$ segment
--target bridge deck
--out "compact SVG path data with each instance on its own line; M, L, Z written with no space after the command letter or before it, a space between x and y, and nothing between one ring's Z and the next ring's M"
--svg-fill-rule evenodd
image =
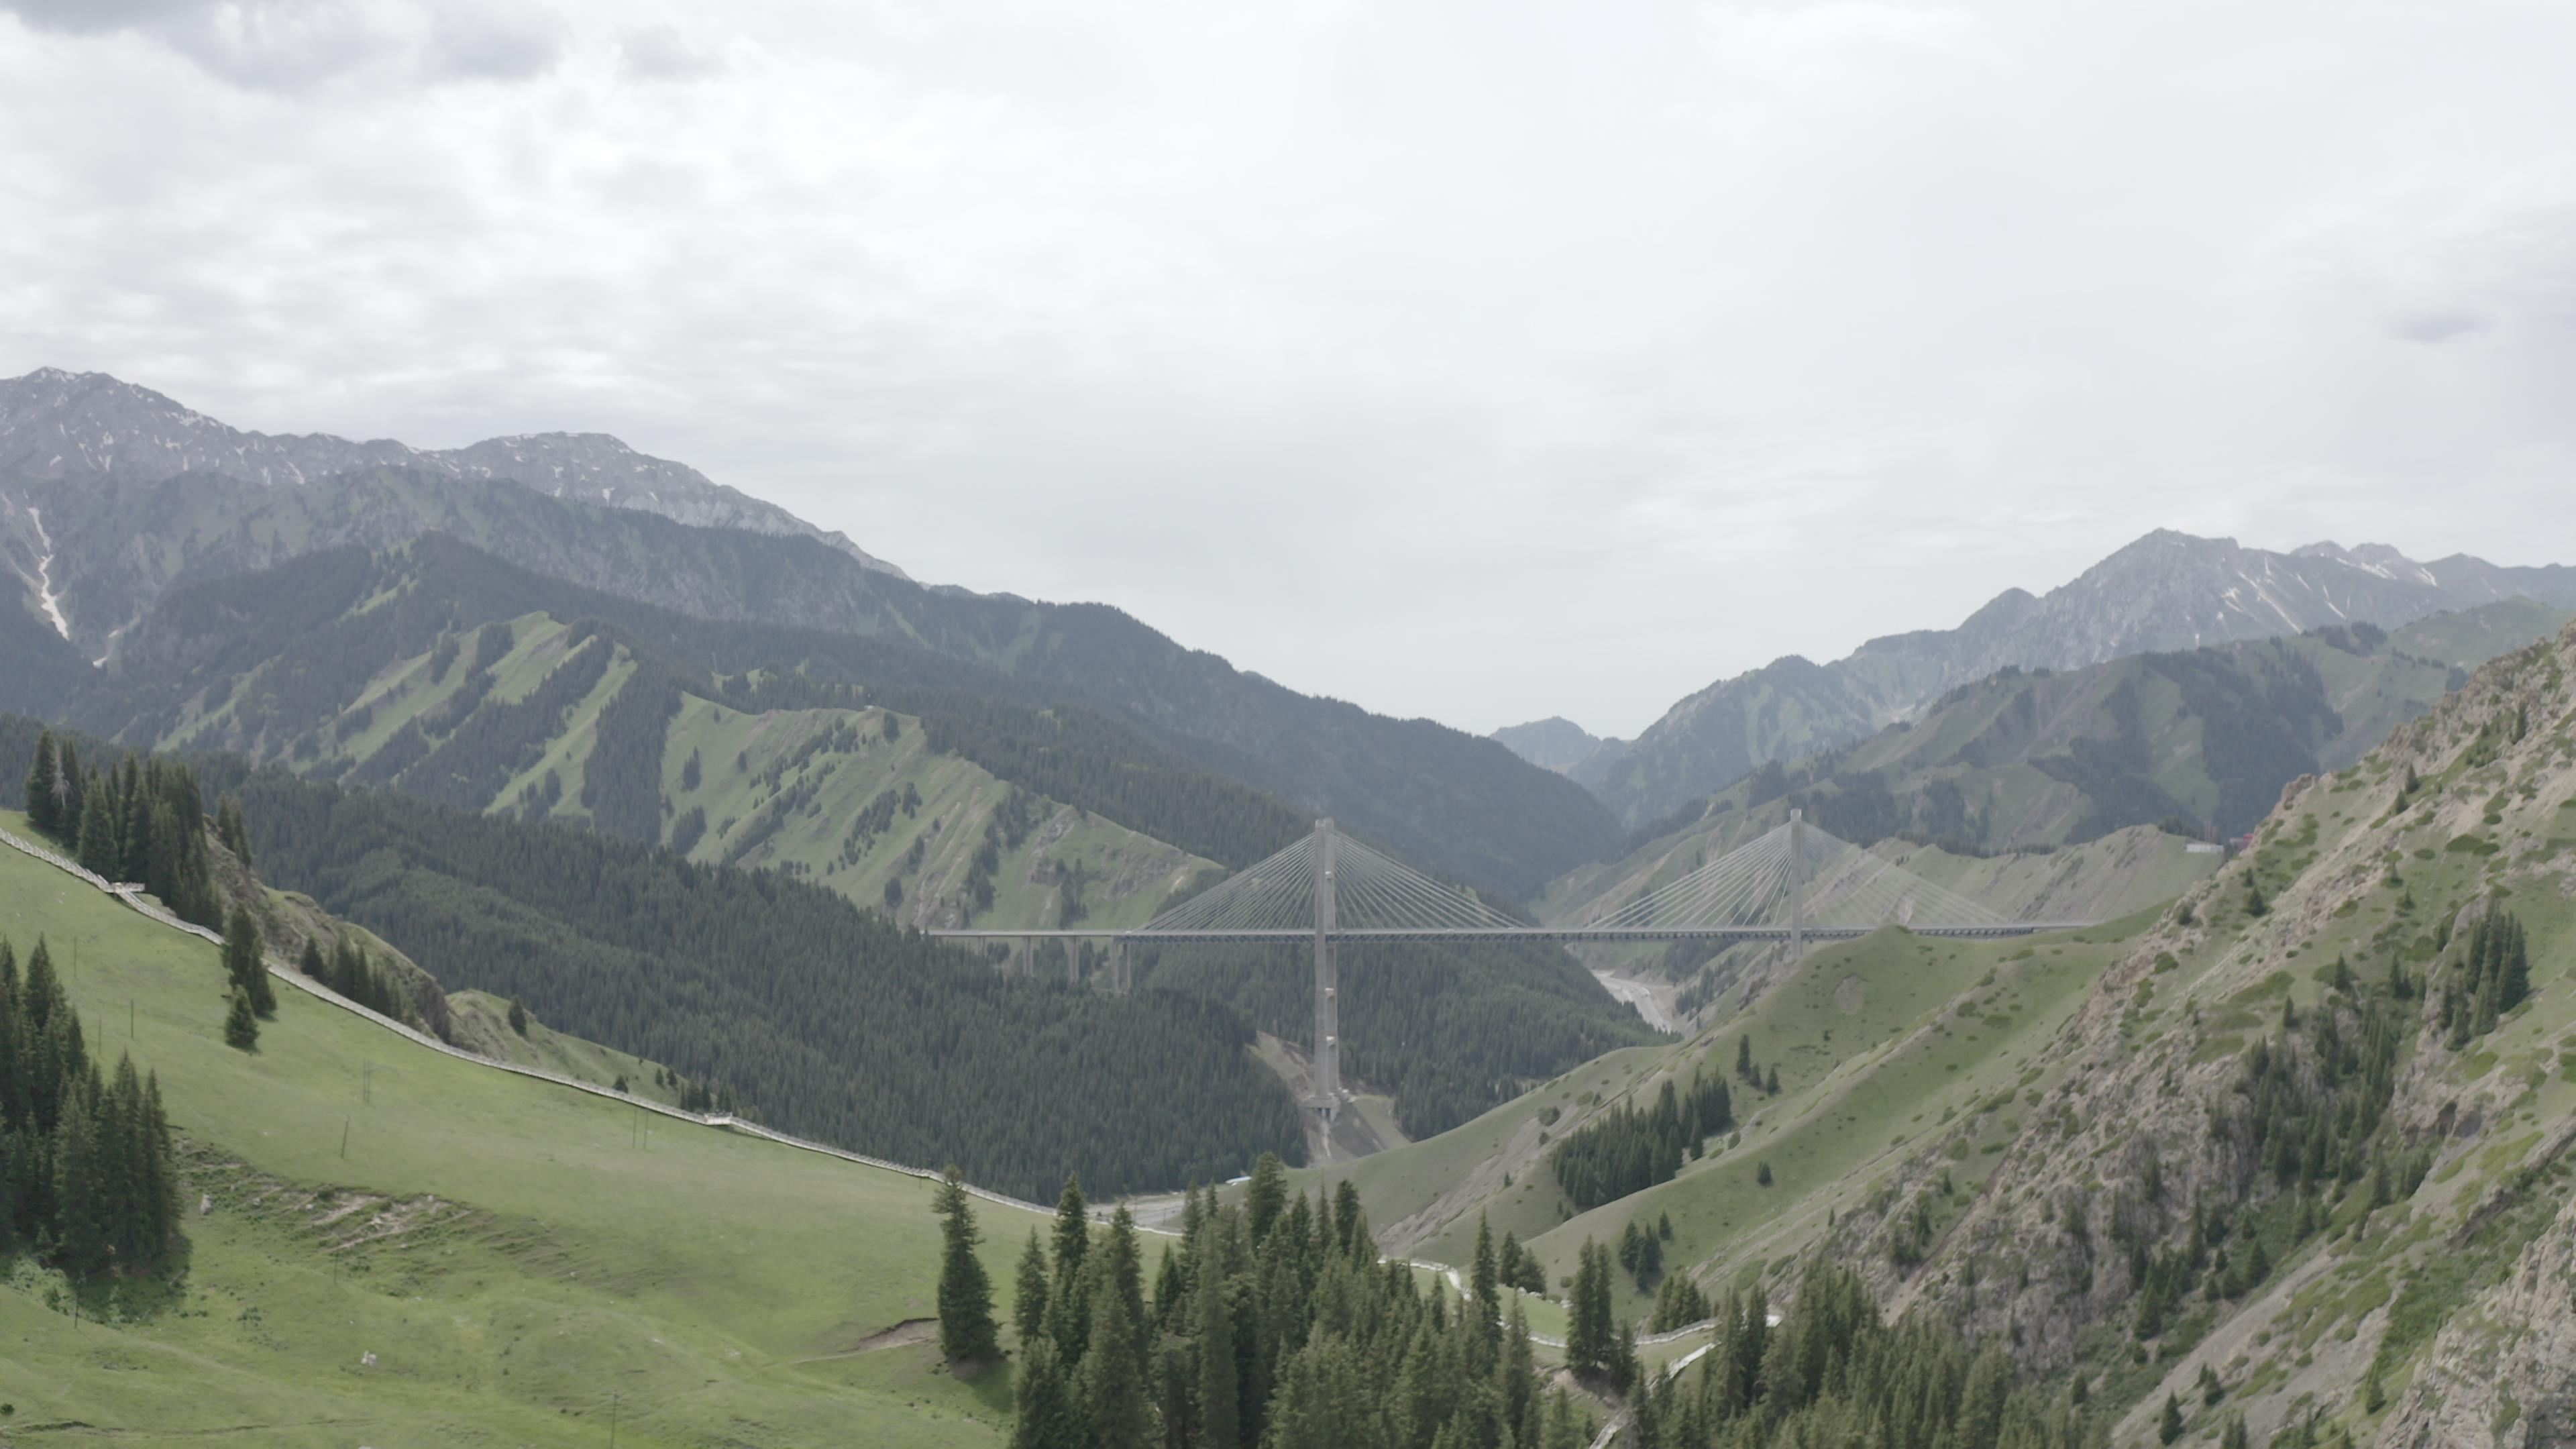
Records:
M1625 928L1539 926L1522 928L1433 929L1345 928L1322 933L1326 939L1341 943L1381 941L1446 941L1661 942L1682 940L1785 941L1793 934L1788 926ZM982 929L928 931L933 938L970 940L1079 939L1150 943L1303 943L1318 939L1313 929L1284 928L1236 930ZM2083 929L2098 923L2069 921L1914 926L1906 928L1916 935L1949 938L1990 939ZM1850 940L1872 934L1879 926L1808 925L1801 934L1809 940Z

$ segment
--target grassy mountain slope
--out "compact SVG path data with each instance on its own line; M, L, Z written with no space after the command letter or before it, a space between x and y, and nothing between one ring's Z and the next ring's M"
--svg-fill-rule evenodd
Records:
M2042 1386L2083 1382L2085 1423L2122 1449L2156 1442L2169 1398L2188 1443L2212 1442L2240 1414L2254 1442L2529 1445L2576 1433L2576 1362L2554 1347L2574 1342L2576 1123L2576 629L2499 659L2350 767L2294 782L2246 851L2170 907L2069 936L1977 947L1882 934L1818 952L1702 1043L1596 1063L1472 1125L1352 1168L1391 1219L1464 1170L1484 1180L1404 1226L1438 1255L1456 1253L1463 1214L1483 1205L1526 1232L1568 1212L1542 1163L1538 1132L1569 1130L1588 1107L1695 1065L1729 1068L1739 1032L1783 1077L1780 1097L1737 1094L1742 1143L1713 1142L1674 1179L1549 1228L1534 1246L1560 1272L1573 1240L1670 1215L1677 1233L1664 1261L1709 1288L1759 1279L1778 1297L1816 1257L1857 1269L1888 1312L1914 1315L1962 1342L1999 1344Z
M1402 1242L1434 1259L1459 1262L1471 1248L1478 1213L1521 1235L1556 1276L1570 1271L1584 1239L1615 1239L1631 1219L1648 1226L1669 1215L1676 1233L1666 1253L1718 1282L1793 1254L1822 1230L1828 1210L1847 1211L1908 1160L1907 1146L1996 1092L2019 1091L2028 1064L2112 960L2134 922L2082 933L2013 942L1942 941L1890 930L1814 951L1783 978L1755 992L1740 987L1719 1005L1722 1024L1672 1048L1630 1050L1600 1059L1454 1132L1381 1155L1351 1169L1376 1222L1392 1225ZM1596 1114L1622 1102L1644 1103L1666 1079L1687 1085L1695 1073L1729 1079L1740 1141L1718 1137L1671 1182L1578 1214L1547 1165L1553 1144ZM1782 1092L1775 1098L1732 1077L1740 1036L1752 1040L1758 1070L1779 1069ZM1623 1278L1631 1309L1642 1309L1648 1297ZM1773 1182L1756 1181L1766 1162Z
M2111 1365L2129 1413L2123 1441L2150 1432L2153 1406L2210 1366L2260 1436L2311 1410L2364 1436L2380 1427L2367 1378L2390 1400L2405 1390L2442 1322L2500 1280L2564 1198L2555 1161L2576 1087L2559 1069L2576 1015L2569 974L2571 849L2576 849L2576 699L2567 686L2576 633L2488 664L2467 687L2356 766L2299 788L2264 825L2258 847L2159 921L2111 972L2047 1061L2061 1082L2020 1119L1992 1184L1908 1273L1882 1267L1891 1294L1979 1333L2021 1323L2037 1363ZM2258 1042L2305 1067L2330 1029L2345 1043L2371 1010L2398 1022L2380 1126L2359 1144L2360 1179L2282 1179L2246 1136L2248 1055ZM2480 916L2509 911L2529 934L2532 996L2484 1032L2454 1036L2441 1027L2442 1002L2465 982L2463 956ZM2188 1260L2218 1222L2241 1260L2259 1238L2271 1272L2182 1304L2145 1332L2139 1266ZM1886 1262L1887 1216L1846 1218L1834 1249L1851 1260ZM1969 1292L1970 1265L2013 1259L2027 1265L2011 1291ZM2125 1365L2124 1334L2161 1344L2164 1361ZM2393 957L2415 986L2402 998L2385 987ZM2353 991L2335 986L2337 960L2355 975Z
M869 1350L877 1334L930 1314L936 1238L927 1182L661 1118L645 1137L635 1108L436 1055L292 989L250 1056L222 1045L217 953L14 851L0 851L0 927L25 951L40 933L81 966L66 982L99 1050L131 1052L157 1073L191 1160L188 1288L176 1302L139 1294L74 1315L30 1272L0 1286L0 1398L17 1406L10 1429L169 1442L218 1437L278 1445L603 1442L614 1411L620 1444L1000 1444L1006 1436L1007 1371L967 1384L948 1377L916 1333ZM986 1267L1003 1283L1025 1223L986 1204Z
M694 816L705 830L684 852L695 860L777 868L830 887L864 904L883 904L895 883L894 914L916 926L1139 926L1199 872L1221 867L1075 806L1027 795L967 759L937 752L919 719L880 710L785 710L751 714L690 697L672 720L663 760L663 792L673 822L665 842L674 846ZM975 877L988 822L1002 827L989 906L977 903ZM690 757L700 761L691 787Z
M591 768L610 709L678 676L671 649L688 636L681 619L628 605L604 662L582 658L599 627L543 609L492 617L511 604L539 601L565 611L608 601L510 571L500 587L463 555L436 552L384 571L344 556L309 560L271 590L243 580L209 586L202 611L139 633L117 680L84 704L83 717L135 744L232 749L315 776L392 785L448 804L644 830L699 860L778 867L837 888L865 906L885 903L887 881L908 877L903 916L919 924L1061 925L1071 902L1096 922L1134 925L1207 861L1101 817L1098 805L1140 806L1148 823L1235 854L1269 847L1291 818L1283 808L1139 740L1089 739L1087 777L1047 768L1077 757L1041 735L1031 746L989 726L993 708L927 732L918 714L888 742L885 708L774 710L726 707L778 693L775 682L748 680L729 692L706 680L673 686L678 707L662 720L645 711L632 746L596 780ZM1034 756L1041 767L1019 772L1040 788L1073 786L1075 805L1038 801L1042 824L1015 835L991 876L994 901L963 888L986 821L1015 797L1014 789L960 750L1003 764ZM912 806L891 823L870 810L885 792ZM1249 823L1245 839L1199 823L1213 813ZM660 767L629 761L661 729ZM701 784L684 784L690 753L701 758ZM166 657L185 666L155 674L150 662ZM954 708L942 692L927 707Z
M912 679L935 660L986 694L1108 713L1194 762L1291 801L1309 816L1331 814L1444 873L1525 893L1610 843L1617 827L1585 790L1500 746L1424 720L1402 721L1293 691L1175 642L1115 609L921 588L815 540L682 525L647 513L567 501L512 483L377 467L278 490L202 473L146 483L90 478L5 485L9 493L44 509L77 638L117 631L120 658L135 645L129 631L174 591L337 547L395 548L438 530L554 581L705 620L831 635L839 651L868 640L870 662ZM0 689L0 708L51 708L53 702ZM558 616L611 618L603 609Z

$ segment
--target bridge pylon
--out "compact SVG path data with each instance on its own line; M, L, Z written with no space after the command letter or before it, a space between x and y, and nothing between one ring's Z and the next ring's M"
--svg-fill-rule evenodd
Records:
M1332 819L1320 819L1314 827L1314 910L1315 1026L1311 1071L1316 1106L1327 1142L1340 1098L1336 943L1335 836Z

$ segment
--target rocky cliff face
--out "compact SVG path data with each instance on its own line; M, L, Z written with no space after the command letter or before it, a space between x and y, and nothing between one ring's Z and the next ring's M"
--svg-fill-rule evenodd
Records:
M815 537L875 568L900 575L900 570L863 552L844 535L817 528L776 506L715 482L684 464L640 454L613 436L594 433L548 433L491 439L453 450L422 450L391 440L355 441L325 434L273 435L237 430L151 390L103 374L41 369L0 383L0 481L103 477L151 481L191 474L221 475L271 486L309 486L348 472L393 467L478 479L506 479L557 497L653 512L686 524Z
M2454 1446L2492 1445L2496 1449L2532 1449L2576 1443L2576 1199L2570 1199L2546 1232L2522 1251L2506 1280L2488 1289L2440 1332L2413 1382L2386 1422L2380 1443L2388 1449L2450 1449Z
M2250 849L2144 933L2012 1092L1937 1135L1874 1203L1835 1225L1824 1250L1874 1276L1886 1302L2011 1344L2030 1371L2075 1371L2131 1405L2117 1442L2149 1442L2168 1394L2188 1408L2193 1443L2215 1437L2223 1413L2243 1413L2256 1439L2306 1422L2395 1445L2568 1443L2576 1432L2576 1209L2565 1210L2576 1079L2558 1069L2576 1019L2576 925L2576 627L2498 662L2351 770L2294 782ZM2476 1033L2452 1030L2479 925L2510 915L2531 929L2531 997ZM1999 1167L1963 1210L1934 1196L1963 1145L2002 1121L2018 1121ZM2201 1406L2204 1367L2223 1387L2219 1406Z

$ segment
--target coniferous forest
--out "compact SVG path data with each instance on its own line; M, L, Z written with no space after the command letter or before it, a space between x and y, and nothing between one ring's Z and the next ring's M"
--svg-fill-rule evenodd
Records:
M1052 1233L1032 1232L1020 1261L1009 1310L1018 1363L1014 1449L1493 1449L1578 1449L1589 1437L1565 1391L1544 1389L1521 1312L1503 1316L1491 1236L1483 1240L1470 1293L1462 1297L1404 1263L1380 1260L1355 1191L1346 1181L1328 1198L1289 1197L1277 1160L1259 1163L1241 1202L1218 1206L1213 1192L1191 1194L1175 1241L1150 1264L1123 1205L1104 1234L1091 1228L1080 1183L1067 1182ZM965 1311L955 1326L960 1341L977 1341L977 1319ZM943 1341L952 1332L943 1290Z
M1578 1209L1586 1210L1673 1179L1685 1158L1700 1156L1708 1137L1728 1130L1734 1123L1729 1092L1724 1080L1704 1078L1695 1073L1688 1094L1679 1093L1675 1081L1663 1081L1652 1106L1642 1109L1623 1103L1595 1116L1560 1142L1550 1158L1556 1177Z
M0 1263L27 1253L79 1280L158 1273L185 1252L170 1139L157 1078L139 1075L130 1058L121 1057L112 1073L102 1073L64 992L45 941L36 941L21 969L12 944L0 938Z
M117 752L122 761L107 768L83 767L73 742L47 729L34 732L32 758L23 782L25 808L32 826L85 868L108 880L140 883L180 918L211 927L222 925L220 897L212 885L206 847L204 798L194 775L184 763ZM226 804L222 827L241 840L238 807Z
M1776 1326L1762 1291L1725 1294L1716 1307L1716 1344L1692 1373L1632 1396L1638 1449L1760 1449L1796 1445L1866 1445L1897 1449L2085 1449L2089 1444L2075 1401L2063 1390L2051 1395L2016 1388L2014 1364L1999 1344L1977 1345L1919 1316L1888 1326L1865 1282L1850 1269L1821 1262L1811 1265Z
M666 1063L764 1122L899 1161L957 1160L975 1182L1035 1196L1072 1169L1121 1192L1230 1175L1263 1149L1303 1160L1298 1112L1283 1087L1248 1053L1252 1028L1238 1010L1174 991L1121 996L1003 974L825 890L771 873L695 866L649 847L589 832L431 806L395 793L346 789L210 756L198 773L238 796L263 876L393 940L445 987L488 989L572 1033Z

